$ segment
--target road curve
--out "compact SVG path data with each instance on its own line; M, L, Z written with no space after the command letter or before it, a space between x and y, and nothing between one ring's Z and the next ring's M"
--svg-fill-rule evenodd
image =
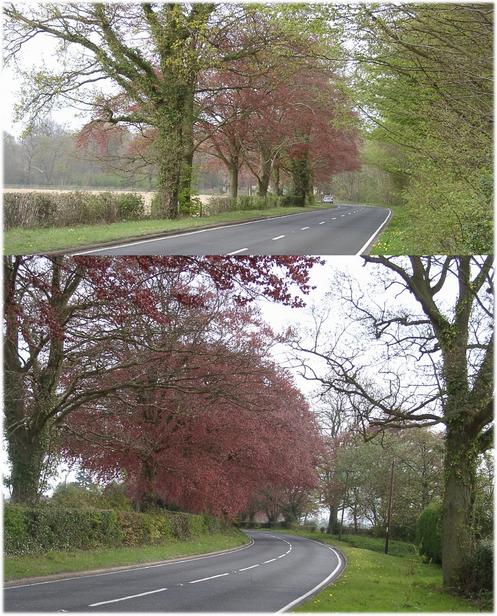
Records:
M306 598L337 577L344 567L343 559L332 547L301 537L264 531L247 531L255 542L245 549L228 553L141 566L131 569L79 576L75 575L49 581L6 587L4 591L4 611L40 612L71 611L100 612L108 611L119 612L273 612L286 611Z
M245 255L352 255L364 253L387 223L391 214L389 209L356 205L338 205L337 207L272 218L263 220L246 222L149 239L126 241L98 249L82 249L72 254L111 255L148 255L152 254L171 255L220 255L240 254Z

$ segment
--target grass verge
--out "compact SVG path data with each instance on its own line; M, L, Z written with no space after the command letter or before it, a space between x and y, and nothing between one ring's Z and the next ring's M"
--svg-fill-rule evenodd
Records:
M359 536L344 536L340 542L331 536L302 531L290 531L290 533L322 541L339 549L347 558L347 567L337 582L331 584L308 601L292 610L298 612L475 612L479 609L476 604L465 599L447 594L442 591L442 574L440 566L424 563L411 545L403 542L391 542L392 553L386 555L382 552L384 544L382 539Z
M392 213L391 219L387 226L382 232L374 245L368 253L372 255L408 255L420 254L420 242L423 238L413 238L410 231L412 224L411 216L408 209L405 206L397 205L395 206L388 206Z
M166 544L135 547L105 548L94 550L56 551L47 553L4 558L4 580L9 581L16 580L28 577L49 575L59 573L88 571L110 567L138 564L194 555L199 555L220 550L238 547L249 542L248 536L237 530L231 530L225 532L199 536L186 541L170 541Z
M206 218L183 218L176 220L155 219L98 225L85 225L74 227L30 229L15 228L4 232L4 254L20 254L43 253L60 250L77 248L110 241L164 232L193 230L219 223L240 222L248 221L260 218L266 218L321 209L328 209L329 205L325 204L304 208L296 207L274 208L259 210L248 210L236 211L210 216Z

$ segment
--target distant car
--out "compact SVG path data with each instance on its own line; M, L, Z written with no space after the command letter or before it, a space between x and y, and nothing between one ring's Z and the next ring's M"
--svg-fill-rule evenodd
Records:
M334 203L334 199L333 195L329 194L327 195L323 195L322 200L323 203L329 203L333 204Z

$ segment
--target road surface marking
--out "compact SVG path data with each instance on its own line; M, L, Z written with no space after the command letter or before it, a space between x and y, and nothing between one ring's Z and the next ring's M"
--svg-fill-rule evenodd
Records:
M306 227L301 228L301 230L306 230L310 228L311 227L306 226Z
M320 225L325 224L325 221L323 221L321 222L317 223Z
M318 590L329 582L342 566L342 560L338 552L329 546L325 546L335 554L338 560L338 563L334 570L322 581L308 592L302 595L279 610L275 613L281 613L287 611L300 602L309 596L313 594ZM325 547L322 543L308 539L309 540L324 546Z
M256 544L252 537L251 542L244 546L212 554L202 556L198 556L186 559L171 560L155 564L138 567L124 568L105 572L86 575L81 575L57 579L26 584L9 586L4 587L4 591L13 590L33 586L69 581L86 578L100 577L137 571L147 569L167 566L218 557L227 554L244 550L252 547Z
M231 252L227 253L227 255L234 255L244 251L248 250L248 248L244 248Z
M89 607L94 607L102 605L107 604L123 601L152 594L162 592L168 590L166 588L159 589L142 593L123 597L111 600L94 603L89 605Z
M191 584L197 583L220 577L227 576L230 574L228 573L222 573L224 574L220 574L204 578L188 582Z
M285 235L280 235L272 238L273 242L275 240L277 240L285 237Z
M330 220L336 220L336 217L334 217Z
M244 568L239 569L238 571L244 571L255 568L256 567L261 566L258 564L257 564Z
M266 564L276 561L278 557L276 558L270 559L266 561L265 560L263 564Z
M387 222L392 214L392 210L388 210L388 214L384 221L382 223L355 255L361 255L364 250L369 246L376 237Z
M164 235L159 237L140 240L128 240L121 244L102 246L98 248L93 248L86 250L77 251L69 253L76 256L88 254L105 250L109 250L137 245L150 242L162 241L185 236L193 235L210 231L215 231L225 229L229 227L236 227L261 223L269 222L283 218L294 216L300 216L304 214L298 213L280 215L257 220L233 224L221 225L217 227L214 227L181 233L181 232L174 235Z

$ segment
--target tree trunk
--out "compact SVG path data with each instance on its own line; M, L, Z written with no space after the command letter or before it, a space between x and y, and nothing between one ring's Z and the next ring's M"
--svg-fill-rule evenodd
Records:
M12 489L11 501L14 503L33 504L39 499L40 481L43 471L46 449L43 437L40 433L25 427L9 430L8 445L8 452L11 465L11 476L10 480Z
M229 166L229 171L230 193L230 197L235 203L238 196L238 191L239 173L238 160Z
M274 163L276 164L273 164L273 179L274 191L277 196L281 196L282 194L281 181L280 172L280 168L279 164Z
M271 177L272 162L267 152L262 151L260 157L260 174L257 179L258 183L258 196L266 198L267 194Z
M307 158L307 156L301 158L292 160L291 164L291 168L293 187L293 193L296 199L296 202L298 206L304 207L306 203L306 198L310 191L311 181L311 176Z
M179 207L180 211L186 214L191 214L191 200L193 172L194 144L193 128L194 120L194 85L189 83L185 96L184 112L182 124L182 151L181 172L179 196Z
M471 555L473 548L471 532L476 478L476 471L478 451L475 443L471 442L458 424L452 429L449 424L447 429L445 463L445 477L442 522L442 564L444 589L453 591L457 590L460 584L460 576L463 571L463 567Z
M328 534L336 534L338 530L338 508L336 507L331 507L330 505L329 512L329 517L327 531Z

